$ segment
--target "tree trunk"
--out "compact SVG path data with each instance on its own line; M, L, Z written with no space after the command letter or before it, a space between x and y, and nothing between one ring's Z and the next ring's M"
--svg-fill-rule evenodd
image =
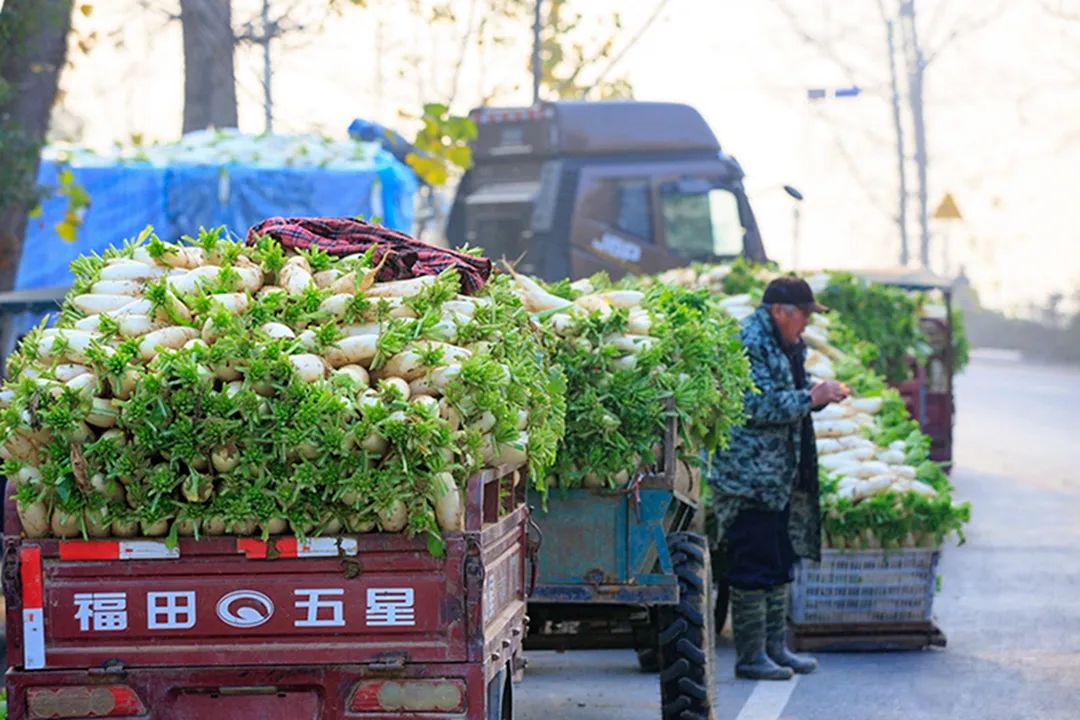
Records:
M909 93L909 103L912 121L917 173L920 233L920 262L923 268L930 268L930 245L928 199L928 159L923 97L923 91L926 63L924 54L918 38L915 0L901 0L901 14L906 26L905 49L908 53Z
M57 93L59 76L65 62L67 50L67 37L71 22L72 0L6 0L0 13L0 172L0 292L13 289L20 260L28 213L36 203L36 182L40 153Z
M900 236L900 266L906 266L910 259L909 242L907 222L907 205L908 197L905 142L901 113L901 109L895 53L894 24L892 20L886 21L891 91L892 112L896 143L899 188L898 193L898 212L896 220Z
M221 128L237 126L237 104L235 90L234 55L235 38L232 31L230 0L180 0L185 70L185 83L183 125L183 133L212 127Z

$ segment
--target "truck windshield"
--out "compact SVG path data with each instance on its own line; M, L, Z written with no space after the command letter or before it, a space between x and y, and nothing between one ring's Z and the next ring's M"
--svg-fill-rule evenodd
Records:
M661 194L661 207L667 247L674 253L685 258L703 260L717 256L736 256L742 254L745 229L741 221L737 196L730 190L722 188L713 188L703 192L686 193L671 189L664 189Z

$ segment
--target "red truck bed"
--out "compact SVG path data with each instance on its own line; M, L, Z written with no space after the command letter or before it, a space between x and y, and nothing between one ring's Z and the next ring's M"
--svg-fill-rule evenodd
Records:
M525 615L525 563L527 520L522 473L509 469L474 476L469 482L465 532L447 534L445 557L432 557L424 539L377 533L299 542L292 537L182 539L176 549L154 540L71 541L4 538L4 588L7 601L9 717L270 718L490 718L489 705L502 703L506 679L517 670ZM17 533L17 516L9 506L5 526Z

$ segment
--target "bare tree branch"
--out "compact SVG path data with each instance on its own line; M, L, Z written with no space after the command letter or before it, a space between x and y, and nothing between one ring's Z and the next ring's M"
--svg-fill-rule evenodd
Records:
M669 3L669 0L659 0L650 15L645 22L623 47L620 51L616 53L599 73L594 80L585 90L583 94L587 95L602 82L606 77L639 41L659 18L662 12Z
M992 11L981 17L962 25L954 26L945 38L936 43L931 43L935 47L926 54L925 66L929 66L945 50L958 39L964 36L973 34L983 29L999 19L1005 9L1004 3L999 2Z
M450 91L447 97L446 103L447 107L451 106L456 98L458 90L460 78L465 60L469 42L473 34L473 26L475 13L477 8L478 0L470 0L466 23L465 31L462 35L460 41L458 55L452 77L452 82ZM482 34L485 20L482 20L479 29Z
M836 52L832 43L814 35L807 31L800 21L797 13L781 0L772 0L773 4L786 19L792 31L805 43L816 50L826 59L838 66L843 72L850 83L854 85L859 74L855 67L849 63Z

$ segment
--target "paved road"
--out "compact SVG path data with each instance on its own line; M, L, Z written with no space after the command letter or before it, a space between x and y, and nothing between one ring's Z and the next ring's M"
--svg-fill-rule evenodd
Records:
M957 381L958 411L955 482L958 496L974 504L967 545L947 548L942 565L943 587L935 602L936 616L950 643L942 651L823 655L821 672L790 684L760 684L732 679L730 669L734 658L729 636L718 650L719 720L937 720L1073 720L1080 717L1080 471L1080 371L985 360L976 360ZM518 687L517 720L654 720L660 716L655 677L638 673L631 651L580 651L571 653L532 652L526 682Z

